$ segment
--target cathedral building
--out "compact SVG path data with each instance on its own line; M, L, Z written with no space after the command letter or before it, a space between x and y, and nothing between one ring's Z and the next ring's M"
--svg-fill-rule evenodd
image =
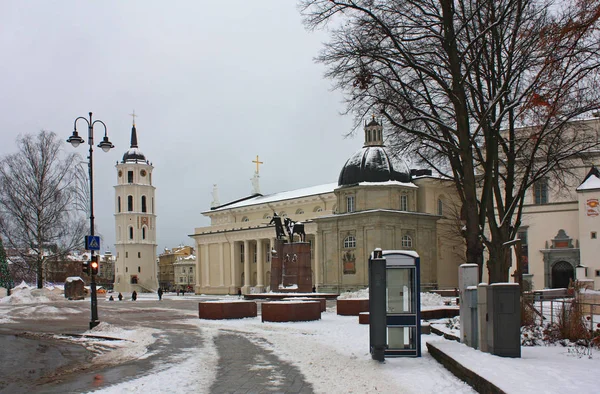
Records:
M131 142L130 149L125 152L121 162L116 164L117 176L117 184L115 188L115 210L116 252L115 275L114 290L120 292L140 292L157 291L158 285L156 259L156 224L155 201L155 188L152 184L152 175L153 167L138 147L136 126L134 121L131 132Z
M433 175L431 171L400 168L390 160L383 141L383 127L374 119L364 127L365 142L363 147L348 159L341 169L338 182L268 195L261 195L256 184L253 194L225 204L212 204L211 209L202 213L212 221L209 226L197 228L191 236L195 241L197 254L196 293L209 294L236 294L239 288L245 293L269 291L271 252L274 248L276 235L274 227L268 224L275 212L281 217L303 222L307 240L311 245L312 280L318 291L336 293L368 287L368 258L373 249L396 250L416 250L421 258L421 280L423 289L444 288L456 288L458 278L458 266L464 262L464 242L460 235L460 225L456 217L458 200L452 181ZM257 170L253 183L259 182Z

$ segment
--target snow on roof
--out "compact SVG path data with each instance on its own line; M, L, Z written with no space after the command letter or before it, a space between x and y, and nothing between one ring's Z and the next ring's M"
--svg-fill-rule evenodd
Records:
M68 277L66 278L66 282L83 281L83 279L82 278L78 276L73 276L75 277Z
M590 176L576 189L577 191L588 190L600 189L600 180L597 176L592 174L591 176Z
M225 204L212 210L203 213L208 213L249 206L279 201L288 200L309 196L322 194L331 193L338 187L338 183L329 183L295 190L276 193L268 195L260 195L237 202L229 204Z
M387 186L392 185L403 186L413 188L418 188L418 186L411 182L388 181L387 181L383 182L360 182L359 185L362 186Z

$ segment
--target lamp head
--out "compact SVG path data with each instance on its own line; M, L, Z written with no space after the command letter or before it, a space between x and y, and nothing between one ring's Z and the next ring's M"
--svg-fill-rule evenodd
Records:
M74 148L77 148L80 144L84 143L84 141L78 134L77 130L74 130L72 136L71 136L65 141L71 144Z
M98 144L98 148L99 147L105 152L107 152L111 149L115 147L114 146L109 140L107 136L106 135L103 137L103 141Z

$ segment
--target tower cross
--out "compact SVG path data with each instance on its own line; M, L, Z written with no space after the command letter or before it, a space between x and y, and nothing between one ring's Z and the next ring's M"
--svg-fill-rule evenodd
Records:
M135 126L135 119L138 115L135 114L135 110L133 110L133 113L129 115L132 116L133 120L133 126Z
M256 164L256 172L258 175L259 171L259 165L261 164L265 164L261 161L259 161L259 157L257 154L256 159L257 160L251 161Z

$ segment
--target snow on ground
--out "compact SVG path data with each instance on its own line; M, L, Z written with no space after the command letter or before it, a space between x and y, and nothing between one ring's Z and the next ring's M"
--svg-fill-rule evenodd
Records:
M575 347L551 346L522 347L522 358L502 358L481 352L454 341L449 341L434 335L423 335L422 358L387 358L384 364L373 361L368 351L369 325L359 325L356 316L338 316L331 310L322 314L322 320L311 322L281 323L261 322L260 317L236 320L224 320L220 321L192 319L175 322L196 327L203 339L201 348L185 349L178 360L164 363L150 373L133 380L102 389L101 393L138 393L171 391L176 387L179 392L208 392L215 379L219 359L213 340L222 329L237 332L271 351L280 358L297 366L318 393L380 392L387 393L473 393L472 389L447 371L428 354L425 342L431 342L466 367L475 371L508 393L532 392L561 393L575 390L583 392L598 392L597 377L591 372L600 369L600 352ZM76 339L98 354L94 362L111 364L134 358L144 358L150 355L148 348L162 335L161 330L139 327L130 331L104 322L86 333L88 338ZM11 321L5 314L9 311L16 314L41 313L47 316L65 316L76 310L62 305L44 305L59 299L65 303L64 297L57 298L54 292L22 287L14 290L13 296L0 298L0 323ZM424 308L443 304L444 298L423 292L421 297ZM458 333L457 318L448 326L448 318L432 323L449 332ZM167 293L164 297L175 299L215 299L215 296L178 296ZM345 294L341 298L368 298L368 289ZM156 294L140 294L137 303L158 299ZM90 337L103 336L121 339L115 342ZM238 296L219 297L234 301ZM121 302L133 303L129 298Z
M44 288L40 289L28 287L23 287L19 286L11 290L11 295L0 299L0 303L17 304L49 303L52 302L65 300L62 290Z
M81 338L70 339L75 342L79 342L88 349L99 354L93 361L94 363L105 364L116 364L133 359L143 359L151 355L148 351L149 346L153 344L156 340L154 334L158 335L160 330L142 327L138 327L134 330L124 329L102 321L100 324L92 329L85 332ZM106 337L120 339L117 341L108 341L104 339L95 337Z
M215 335L220 330L230 330L243 333L250 340L254 339L259 346L265 346L280 358L297 366L318 393L380 392L387 393L435 393L439 392L472 393L472 389L461 381L455 378L431 357L425 349L421 358L388 358L384 364L372 360L368 350L368 325L359 325L357 316L339 316L333 313L322 313L322 320L311 322L279 323L261 322L260 317L237 320L193 320L180 323L194 324L202 331L212 331ZM268 345L258 339L262 338L268 340Z
M215 347L213 337L217 333L212 330L201 330L203 347L199 349L195 348L182 351L180 359L175 363L164 363L159 370L136 379L111 386L97 391L100 393L113 394L127 393L140 394L177 391L184 393L208 393L210 388L216 377L219 357Z
M593 353L591 359L587 356L579 357L567 348L560 346L521 347L522 358L505 358L495 356L475 350L455 341L437 341L436 346L466 367L473 370L503 390L508 393L563 393L570 392L595 393L599 392L599 385L597 377L592 371L597 371L600 367L600 353Z

